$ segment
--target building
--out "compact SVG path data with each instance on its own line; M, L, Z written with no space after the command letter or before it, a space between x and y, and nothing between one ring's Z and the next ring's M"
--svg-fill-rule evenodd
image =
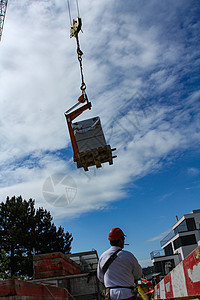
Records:
M191 213L184 215L179 219L176 216L177 222L173 225L172 229L167 236L160 241L162 249L160 250L150 252L151 258L153 264L155 268L155 273L161 273L162 275L166 275L177 265L195 249L200 243L200 209L194 210Z

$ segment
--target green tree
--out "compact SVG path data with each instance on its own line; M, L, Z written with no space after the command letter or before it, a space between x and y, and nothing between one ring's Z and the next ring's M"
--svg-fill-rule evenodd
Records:
M71 249L72 235L64 232L64 230L61 226L57 229L52 221L53 219L50 213L42 208L41 207L35 210L35 201L31 199L27 201L22 199L22 197L14 197L11 198L7 197L6 202L0 202L0 251L2 250L6 251L6 255L9 259L8 269L11 269L11 276L20 276L22 275L31 277L33 274L33 249L35 249L35 254L48 253L58 251L65 253L63 254L69 253ZM2 261L0 257L0 263Z
M11 278L11 271L9 269L9 259L6 255L6 251L5 250L1 250L0 255L0 279L7 279Z

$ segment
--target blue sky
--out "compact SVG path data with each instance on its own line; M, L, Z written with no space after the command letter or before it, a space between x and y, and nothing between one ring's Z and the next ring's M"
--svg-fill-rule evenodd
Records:
M90 168L89 172L78 170L72 160L72 151L63 113L74 104L80 95L80 81L79 66L77 61L75 40L69 38L69 22L67 2L56 0L26 1L10 0L7 12L0 50L0 108L1 112L0 129L1 140L0 153L0 188L1 202L8 196L21 195L26 199L34 197L37 207L42 206L51 212L56 225L61 225L73 235L72 252L87 251L95 248L100 255L109 246L107 236L112 227L121 227L127 235L127 249L134 253L143 267L150 265L150 252L160 248L159 242L167 233L175 222L175 215L179 217L200 207L199 191L200 183L199 143L200 139L199 70L200 60L199 53L200 1L172 0L163 1L153 0L149 1L79 0L80 11L83 23L83 31L80 35L81 48L84 53L83 60L85 80L88 96L93 105L92 109L76 120L81 120L96 116L100 116L106 138L111 147L116 147L116 158L113 166L104 165L101 169ZM71 202L59 207L49 203L43 191L56 174L65 177L66 181L75 188L75 193ZM52 196L66 193L62 185L57 185ZM72 18L77 16L75 2L70 1Z

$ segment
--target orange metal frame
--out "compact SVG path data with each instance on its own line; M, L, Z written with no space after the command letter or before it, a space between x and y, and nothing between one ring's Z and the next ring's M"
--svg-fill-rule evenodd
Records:
M86 102L88 103L83 106L70 113L67 112L71 110L71 109L66 112L65 115L68 126L70 137L72 145L74 155L73 153L73 156L75 162L79 157L79 153L77 144L74 133L72 126L72 121L84 112L85 110L90 109L91 109L91 102ZM78 102L77 106L79 104ZM73 110L73 107L72 108Z

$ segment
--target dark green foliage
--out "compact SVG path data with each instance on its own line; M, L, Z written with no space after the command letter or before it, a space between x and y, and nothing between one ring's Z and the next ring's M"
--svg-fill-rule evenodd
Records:
M9 269L9 263L10 263L9 259L6 255L6 251L5 250L1 250L0 253L0 279L7 279L11 278L11 273Z
M69 253L71 249L72 235L64 232L64 230L61 226L57 229L52 221L53 219L49 212L48 212L42 208L35 209L35 204L34 200L30 199L27 201L19 197L12 197L11 199L7 198L5 204L4 202L0 203L0 251L4 250L8 259L7 267L11 272L11 276L18 276L22 275L31 277L33 273L33 249L35 249L35 254L49 253L59 251L65 253ZM3 261L0 255L0 266Z

